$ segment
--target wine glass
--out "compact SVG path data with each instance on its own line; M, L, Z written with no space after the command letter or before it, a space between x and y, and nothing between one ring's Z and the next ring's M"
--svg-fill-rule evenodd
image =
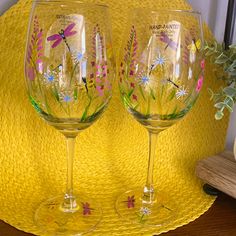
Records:
M175 10L165 10L135 9L130 12L119 58L117 62L117 70L121 97L125 107L134 117L141 124L148 130L149 138L149 154L148 169L146 183L142 189L129 190L119 196L116 202L116 210L119 215L126 220L136 223L152 226L160 226L169 222L175 219L178 212L177 206L168 194L154 187L153 178L153 171L157 138L160 133L173 125L187 114L193 106L198 96L203 84L203 77L204 61L202 55L203 34L200 13L191 11Z
M40 116L50 125L54 127L58 130L65 136L67 144L67 187L64 195L58 196L45 201L40 205L35 214L35 223L44 231L53 235L79 235L89 231L95 227L101 219L102 213L99 203L81 193L75 195L73 187L73 166L75 139L79 132L91 126L102 114L107 106L112 94L112 81L114 77L114 62L112 59L111 32L109 15L107 6L103 5L89 4L71 0L69 1L58 0L54 1L40 0L34 1L30 19L25 60L25 73L28 95L31 103Z

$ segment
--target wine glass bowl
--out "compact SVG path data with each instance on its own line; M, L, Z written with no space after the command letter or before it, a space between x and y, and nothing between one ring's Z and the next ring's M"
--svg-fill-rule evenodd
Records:
M204 61L202 55L202 50L203 38L200 14L192 11L170 10L133 9L129 15L129 19L123 40L123 44L117 62L119 87L122 101L130 114L149 131L149 154L148 171L146 183L143 189L134 190L130 190L118 197L116 204L116 209L119 215L125 219L137 223L158 226L169 222L177 212L177 208L173 200L168 199L168 194L162 194L159 190L154 188L153 179L153 168L157 135L162 131L170 127L185 116L191 109L198 98L203 82L203 77Z
M86 128L94 122L100 115L106 107L111 97L111 79L110 81L112 48L110 41L109 26L105 19L107 15L107 8L104 6L95 6L92 4L84 4L73 1L66 3L62 1L49 2L40 0L42 1L37 1L32 15L26 55L26 64L25 68L26 80L31 103L43 118L51 124L63 132L63 130L73 126L73 129L80 130ZM97 13L97 18L92 15Z
M59 0L53 1L37 0L33 2L29 26L25 59L25 75L28 94L31 103L40 116L50 125L56 128L66 137L68 157L67 160L67 185L65 194L45 200L38 208L35 215L35 222L41 229L41 230L53 235L80 235L93 229L101 220L102 212L99 203L80 192L75 195L73 187L73 166L75 139L80 131L92 125L102 114L105 110L112 96L112 81L114 76L113 65L109 15L107 6L86 3L82 3L78 1L65 1Z

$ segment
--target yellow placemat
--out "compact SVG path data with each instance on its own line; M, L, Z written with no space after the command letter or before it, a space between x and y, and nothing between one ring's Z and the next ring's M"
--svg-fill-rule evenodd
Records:
M117 88L108 110L100 120L90 128L81 133L77 140L75 167L75 188L87 193L101 202L104 210L104 216L101 223L91 235L146 235L159 234L188 223L203 214L214 202L214 198L210 197L203 193L200 181L195 177L194 170L196 162L203 157L217 153L223 149L227 125L227 119L215 122L214 117L214 108L210 102L207 87L211 86L213 89L219 86L211 76L211 68L207 65L203 92L193 110L181 121L161 134L158 142L154 181L159 186L175 198L179 208L178 219L162 228L143 228L125 223L119 219L114 210L114 202L117 195L126 189L136 186L141 186L145 181L147 165L148 143L146 130L133 119L124 109L120 101ZM33 213L40 202L49 197L63 192L65 186L66 164L64 137L59 132L50 127L41 120L31 106L27 98L24 82L24 52L29 12L31 4L29 0L21 0L0 18L0 164L0 218L10 224L22 230L36 234L40 234L33 223ZM190 9L189 5L181 0L172 1L164 0L144 0L140 1L124 0L103 0L95 2L107 3L111 8L113 28L113 43L116 50L120 43L127 15L127 9L131 6L146 6L160 8L169 8ZM205 26L205 34L207 38L211 38L209 31Z

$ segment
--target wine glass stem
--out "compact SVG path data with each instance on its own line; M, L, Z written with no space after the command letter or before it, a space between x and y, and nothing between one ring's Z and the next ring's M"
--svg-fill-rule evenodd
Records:
M67 186L66 193L67 195L72 196L73 194L73 168L74 156L75 142L75 138L66 138L67 144Z
M67 147L67 183L66 192L64 198L63 207L62 205L63 211L69 212L72 212L76 210L78 206L73 191L73 163L74 159L75 143L75 137L66 137Z
M153 174L154 164L155 154L157 139L159 132L154 132L149 130L149 152L148 169L146 183L145 187L144 188L143 198L143 202L146 203L152 204L155 200L155 194L153 184Z

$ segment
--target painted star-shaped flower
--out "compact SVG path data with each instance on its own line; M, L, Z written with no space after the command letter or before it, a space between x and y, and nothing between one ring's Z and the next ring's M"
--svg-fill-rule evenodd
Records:
M154 59L154 64L153 62L154 68L159 65L162 66L164 66L166 61L166 58L159 53L157 57Z
M148 76L142 76L141 81L140 80L141 84L145 85L148 85L150 80Z
M187 95L188 95L188 93L187 89L184 88L184 86L183 86L179 87L179 88L176 93L176 98L179 99Z
M141 214L146 216L151 214L151 210L147 207L142 207L141 206L140 211Z

